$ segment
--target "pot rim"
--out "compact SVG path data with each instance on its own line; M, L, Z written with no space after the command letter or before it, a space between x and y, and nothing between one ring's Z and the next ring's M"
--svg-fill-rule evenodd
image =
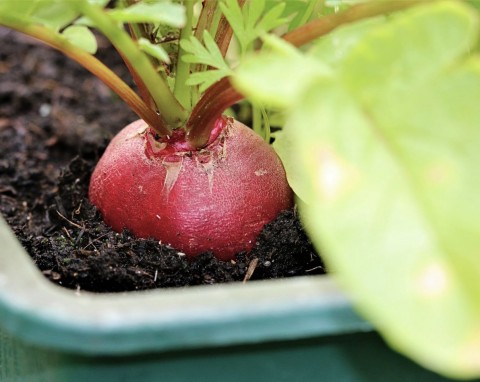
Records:
M10 334L35 345L77 353L110 355L139 353L224 345L236 345L269 341L338 335L361 331L372 331L371 325L355 313L350 300L339 288L331 276L298 277L287 279L182 288L160 289L147 291L99 294L70 290L54 285L43 276L0 215L0 325Z

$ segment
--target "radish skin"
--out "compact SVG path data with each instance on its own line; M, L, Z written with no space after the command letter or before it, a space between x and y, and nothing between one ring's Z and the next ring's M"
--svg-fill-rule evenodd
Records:
M137 237L154 238L191 257L206 252L211 252L221 260L231 260L238 252L251 250L259 233L265 224L273 220L281 211L293 207L293 194L287 182L283 166L273 149L249 128L233 119L221 117L214 128L208 145L202 150L192 150L183 138L157 139L142 119L127 126L112 140L93 172L89 190L90 201L98 208L107 224L117 231L128 229Z

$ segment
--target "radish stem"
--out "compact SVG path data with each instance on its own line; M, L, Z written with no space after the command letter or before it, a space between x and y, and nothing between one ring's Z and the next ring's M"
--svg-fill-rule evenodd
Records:
M39 25L34 25L23 19L3 13L5 14L0 14L0 24L34 38L60 51L78 63L93 74L99 78L119 96L123 100L128 104L133 111L156 131L161 135L167 135L172 132L155 111L148 107L142 99L118 76L100 61L90 54L69 43L66 39L47 28Z
M185 52L179 43L179 51L177 65L177 70L175 79L174 94L178 100L186 109L191 110L192 97L191 96L189 87L186 83L190 74L190 63L183 61L182 58ZM193 14L193 8L194 2L191 0L186 0L185 4L187 19L186 24L181 31L180 40L188 39L192 34Z
M146 55L141 52L135 43L125 31L121 31L117 26L100 7L87 2L79 2L78 5L80 11L86 16L95 22L96 26L111 42L122 55L131 67L135 69L138 75L147 88L155 103L162 117L171 128L176 128L181 126L187 118L188 114L172 93L168 85L158 73L154 69Z

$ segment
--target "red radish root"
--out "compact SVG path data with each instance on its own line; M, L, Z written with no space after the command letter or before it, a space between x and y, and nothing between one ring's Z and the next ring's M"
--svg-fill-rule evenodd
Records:
M142 119L125 127L110 143L92 175L89 192L90 201L98 208L107 224L117 231L126 228L138 237L154 238L190 256L210 251L223 260L231 260L237 252L251 250L261 229L282 211L291 207L293 203L293 194L287 183L283 166L273 149L248 127L236 121L222 117L216 123L207 146L200 150L193 150L182 136L183 130L176 131L174 136L159 140Z

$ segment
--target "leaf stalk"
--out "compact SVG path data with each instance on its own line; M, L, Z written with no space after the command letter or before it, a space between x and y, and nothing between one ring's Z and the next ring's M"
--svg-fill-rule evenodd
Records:
M115 22L109 18L102 8L85 1L78 3L79 10L86 16L95 22L96 27L107 37L128 63L131 68L135 68L136 72L144 84L147 88L155 103L161 116L171 129L181 126L188 117L188 113L175 97L164 79L158 74L145 54L143 54L128 34L128 33L118 28Z
M174 95L186 110L191 110L192 105L192 100L189 87L186 83L190 74L190 63L184 61L182 58L186 51L184 50L179 43L179 48L177 64L177 70L175 78ZM193 12L194 0L187 0L184 3L186 9L187 21L181 32L180 41L184 40L190 37L192 33L193 17Z
M39 25L34 25L21 18L6 14L0 14L0 24L22 33L40 41L53 48L60 51L64 54L78 63L93 74L100 79L125 102L126 102L133 111L156 131L162 135L167 135L172 132L155 111L148 107L142 99L118 76L100 61L90 54L69 43L66 39L47 28Z

